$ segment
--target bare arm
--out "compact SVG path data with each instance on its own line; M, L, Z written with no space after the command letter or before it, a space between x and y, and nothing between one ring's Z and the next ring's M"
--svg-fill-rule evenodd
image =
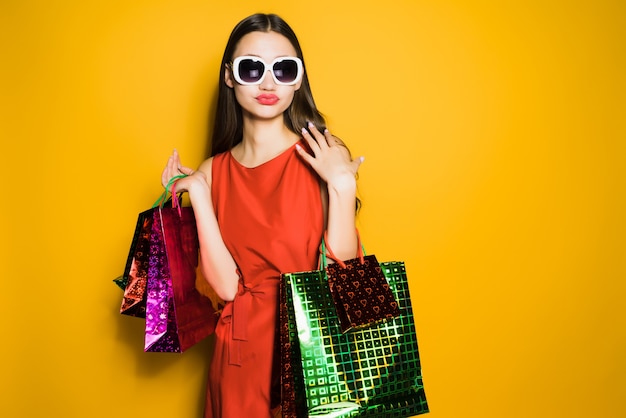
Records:
M200 268L203 275L219 297L226 301L234 300L238 287L237 265L225 245L219 227L213 207L211 195L212 174L211 170L212 164L212 158L202 163L197 171L181 166L179 156L175 151L163 173L162 181L166 184L166 180L177 174L183 173L189 176L176 181L176 191L187 191L193 208L197 226L200 250Z
M328 195L327 218L327 244L338 258L344 260L356 257L357 251L356 222L356 181L355 177L358 169L363 160L362 157L352 160L346 147L336 138L327 131L322 134L310 125L311 134L303 130L303 136L313 152L313 156L309 154L303 149L298 147L299 154L318 174L326 184Z

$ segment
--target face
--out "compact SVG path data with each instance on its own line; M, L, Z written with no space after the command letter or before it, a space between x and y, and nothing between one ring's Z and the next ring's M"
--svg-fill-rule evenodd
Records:
M225 75L225 83L234 90L237 101L241 105L245 116L263 119L270 119L282 116L283 112L288 108L293 99L295 91L301 87L301 77L295 85L286 85L278 83L267 68L261 83L253 85L246 85L238 83L234 76L232 67L227 65ZM251 32L242 37L235 50L232 59L244 56L258 57L269 66L278 58L285 57L296 57L295 49L286 37L275 32Z

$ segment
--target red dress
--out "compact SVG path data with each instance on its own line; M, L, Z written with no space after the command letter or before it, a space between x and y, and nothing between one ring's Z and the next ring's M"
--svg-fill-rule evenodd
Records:
M209 372L205 418L233 418L246 417L263 418L270 417L271 387L277 383L279 363L274 362L274 352L278 306L278 287L281 273L312 270L317 268L319 247L323 231L323 218L319 179L315 173L297 154L294 145L270 161L253 168L245 168L227 152L214 157L212 165L212 197L216 215L223 239L237 265L240 278L239 289L234 301L226 304L216 328L216 342Z

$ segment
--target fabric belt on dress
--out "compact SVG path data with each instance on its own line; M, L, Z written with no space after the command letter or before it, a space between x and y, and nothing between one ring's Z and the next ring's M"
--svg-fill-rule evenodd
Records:
M231 331L231 337L226 342L229 359L229 364L240 366L242 361L241 356L241 342L248 339L247 334L249 323L248 319L252 313L251 310L253 299L257 297L266 298L271 297L276 299L278 295L278 289L277 282L269 280L252 287L244 283L243 279L240 274L237 294L233 301L225 306L220 319L226 323L230 323Z

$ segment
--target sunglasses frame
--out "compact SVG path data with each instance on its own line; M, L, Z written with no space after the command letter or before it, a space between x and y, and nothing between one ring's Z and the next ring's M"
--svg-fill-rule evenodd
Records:
M302 78L304 71L302 60L297 57L289 56L279 57L273 60L269 66L263 59L257 56L252 56L246 55L237 57L229 64L232 73L238 84L245 85L258 85L263 82L268 71L271 72L274 82L278 85L283 85L288 86L297 84ZM259 80L254 82L247 82L241 79L239 72L239 66L241 61L248 59L257 62L261 62L264 66L264 71ZM274 73L273 65L286 60L291 60L296 62L297 66L297 71L296 78L291 82L281 82Z

